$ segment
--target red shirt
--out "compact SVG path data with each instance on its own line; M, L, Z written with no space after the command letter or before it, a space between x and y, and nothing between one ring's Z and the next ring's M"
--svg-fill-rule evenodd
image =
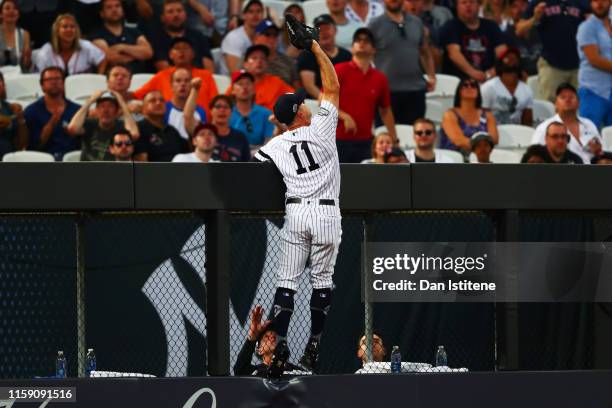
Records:
M390 107L390 94L387 77L380 71L371 66L365 74L353 61L336 64L335 67L340 85L340 110L349 114L357 124L357 133L347 133L344 128L343 120L339 120L336 134L337 140L348 141L365 141L373 139L372 128L378 107Z

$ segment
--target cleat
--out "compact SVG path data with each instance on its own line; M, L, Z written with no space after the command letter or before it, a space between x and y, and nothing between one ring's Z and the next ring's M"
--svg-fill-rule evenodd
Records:
M299 362L301 366L314 373L317 368L319 348L319 341L315 339L310 339Z
M277 344L270 366L268 368L266 375L268 379L280 379L285 371L290 354L286 341L283 340Z

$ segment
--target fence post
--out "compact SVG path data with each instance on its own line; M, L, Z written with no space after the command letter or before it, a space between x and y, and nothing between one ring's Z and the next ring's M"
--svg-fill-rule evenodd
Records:
M367 359L369 362L373 361L372 351L373 349L373 307L368 290L370 283L371 275L368 271L367 266L367 245L371 237L371 218L369 214L365 214L362 220L363 234L362 257L363 280L364 300L364 329L366 350L365 351Z
M519 368L519 338L518 305L516 302L494 303L496 316L495 323L496 331L495 336L496 340L495 344L496 350L496 368L502 370L515 370ZM496 240L500 242L520 242L519 227L520 218L518 210L504 210L497 214ZM503 277L505 286L514 292L517 287L517 276L518 271L514 270L510 275ZM499 260L510 265L515 263L513 259Z
M77 323L77 363L78 377L84 377L85 373L86 356L87 352L86 334L85 297L85 271L86 267L85 250L85 244L86 240L85 233L85 218L84 214L78 214L75 222L76 238L76 279Z
M229 375L230 358L229 353L229 305L230 299L229 295L230 287L230 216L227 210L217 210L209 213L206 219L206 236L205 240L206 260L207 319L208 373L215 376L225 376Z

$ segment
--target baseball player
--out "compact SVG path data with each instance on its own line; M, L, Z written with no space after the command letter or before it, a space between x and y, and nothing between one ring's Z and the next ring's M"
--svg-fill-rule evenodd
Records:
M285 94L279 97L274 107L274 115L286 130L262 147L253 160L273 163L281 173L286 187L286 210L285 221L281 234L282 240L281 251L273 309L273 322L277 337L275 351L268 372L268 378L280 378L287 365L290 354L286 340L287 332L294 306L294 295L298 287L298 279L309 261L313 289L310 303L311 315L311 335L303 355L299 361L304 368L316 372L319 344L324 324L331 302L332 277L341 238L341 217L339 205L340 170L335 138L338 118L339 83L332 63L316 41L317 32L299 22L287 14L287 26L292 43L299 48L311 50L315 56L321 71L323 88L319 113L314 115L304 103L305 94L300 92Z

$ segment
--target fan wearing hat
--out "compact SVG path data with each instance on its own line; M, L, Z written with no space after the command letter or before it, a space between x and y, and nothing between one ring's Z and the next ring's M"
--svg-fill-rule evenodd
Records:
M268 66L269 48L264 45L253 45L247 49L245 55L244 70L253 76L255 80L255 103L268 109L272 110L277 99L284 94L294 92L294 88L288 85L279 77L266 73ZM227 92L228 95L234 93L231 86Z
M233 128L245 134L252 149L262 145L274 134L274 125L268 120L273 112L264 107L254 103L255 91L255 80L253 76L245 70L235 72L232 76L232 95L235 101L235 106L233 107L229 125Z
M115 160L109 150L109 146L115 134L127 131L134 140L138 139L140 134L136 124L123 97L115 91L100 90L93 93L73 117L67 128L67 133L72 137L81 137L81 161L110 161ZM94 103L96 104L95 113L95 118L87 119L90 108ZM121 115L123 120L119 120Z
M268 59L268 64L267 73L273 75L280 77L287 84L296 88L300 87L299 79L295 62L295 60L283 53L277 53L280 30L271 19L265 19L257 27L254 45L263 45L268 47L270 53Z
M570 138L567 127L562 122L554 121L547 125L546 130L546 134L545 145L547 150L546 161L547 163L558 164L584 164L583 160L577 155L572 152L568 149L568 145Z
M189 163L200 163L217 162L212 157L214 151L217 143L217 129L214 125L206 123L208 124L199 124L195 129L191 138L191 142L194 147L194 151L190 153L186 153L178 154L173 158L172 162Z
M589 163L593 157L599 154L602 149L602 140L595 124L587 118L578 115L580 101L575 87L568 83L562 83L557 89L555 102L556 114L538 125L534 132L532 139L531 144L537 144L546 145L546 130L549 124L553 122L561 122L566 126L568 134L571 136L567 147L573 153L581 157L584 163Z
M246 50L252 45L255 38L257 27L264 17L264 7L261 0L246 0L242 9L242 16L243 24L227 33L221 44L221 49L225 64L222 68L222 74L230 74L240 69Z
M349 51L336 45L335 38L337 31L334 19L328 14L324 14L317 17L314 21L314 26L319 29L319 44L334 65L351 60L352 56ZM314 54L310 51L304 51L298 56L297 67L301 81L308 94L309 98L318 99L322 84L321 73Z
M495 144L493 137L489 134L485 132L476 132L471 136L470 141L471 149L476 157L478 163L491 163L490 156Z
M164 69L156 74L146 83L134 92L135 97L142 100L148 93L154 90L160 91L165 101L169 101L173 98L172 79L174 71L179 68L184 68L190 71L192 78L200 78L202 83L198 93L197 104L203 107L207 107L212 99L218 94L217 87L211 72L205 69L196 68L192 64L194 52L193 44L189 38L183 37L177 37L172 39L171 45L169 53L169 57L174 66Z
M172 46L174 38L182 37L188 39L192 46L194 52L191 63L198 68L204 68L210 72L214 72L214 64L208 40L205 36L198 31L186 26L187 18L186 10L182 0L165 0L160 18L161 20L161 28L157 27L152 31L150 40L154 53L153 59L156 70L160 71L170 67L171 62L169 56L169 52Z

